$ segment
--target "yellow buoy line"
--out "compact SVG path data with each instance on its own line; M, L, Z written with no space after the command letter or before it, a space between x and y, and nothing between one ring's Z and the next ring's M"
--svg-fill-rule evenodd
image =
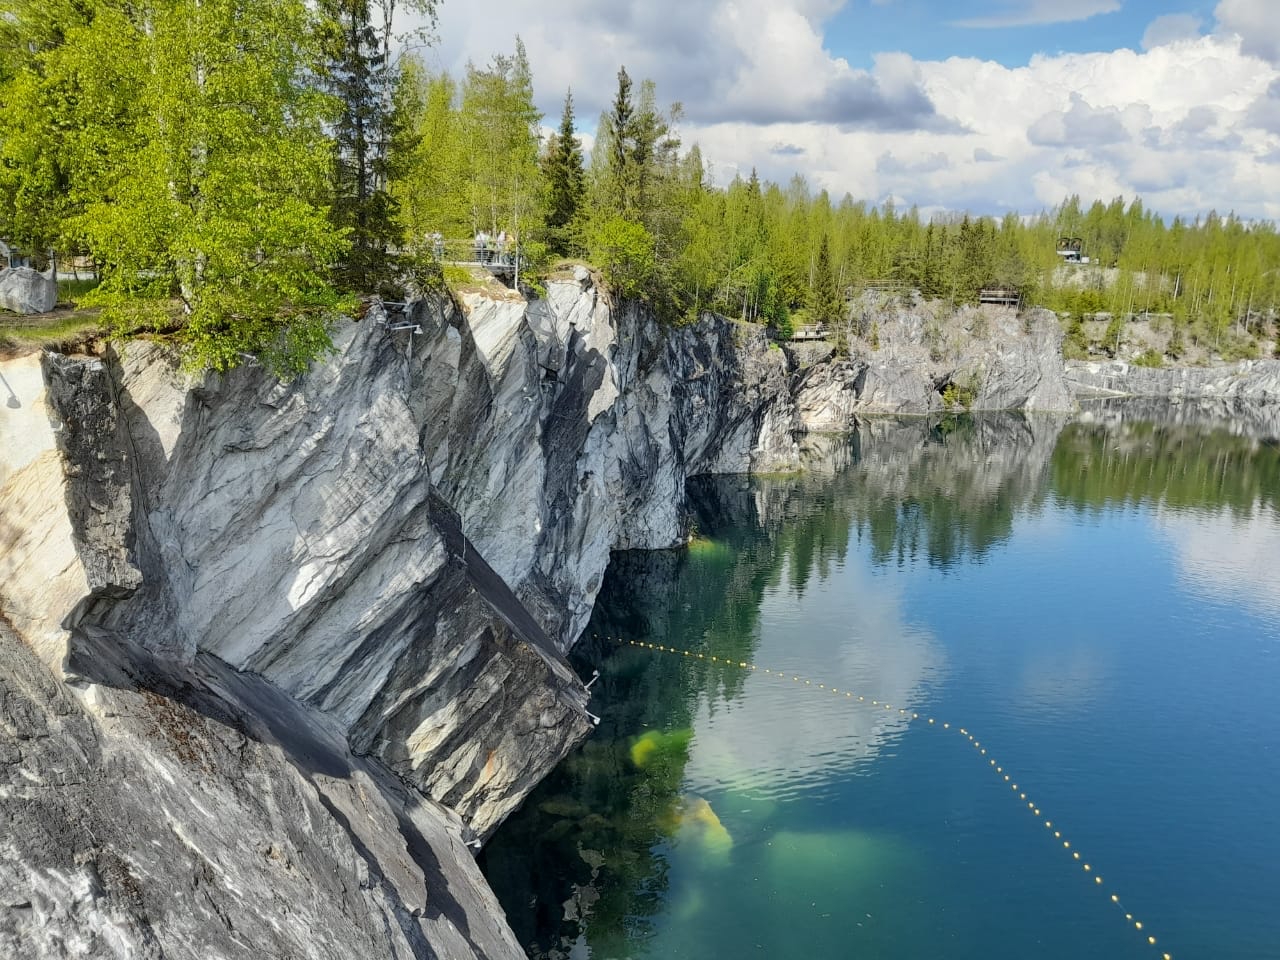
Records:
M701 660L761 674L839 696L847 700L897 714L907 720L947 731L955 731L969 743L978 755L986 759L988 767L1010 790L1043 827L1080 868L1123 914L1125 923L1144 937L1148 946L1157 947L1157 938L1147 930L1145 924L1126 909L1118 893L1108 889L1095 865L1083 856L1064 835L1060 825L1056 824L1025 791L969 729L875 699L823 683L815 682L796 673L760 667L752 663L670 646L606 636L606 640L646 650L671 654L692 660ZM1171 953L1161 952L1161 960L1172 960Z

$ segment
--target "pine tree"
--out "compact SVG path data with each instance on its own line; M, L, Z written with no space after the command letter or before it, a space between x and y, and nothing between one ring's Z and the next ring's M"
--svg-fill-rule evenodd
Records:
M828 236L823 234L820 241L814 272L814 281L810 296L810 315L814 322L826 324L835 324L840 320L843 310L836 277L831 262Z
M339 271L340 282L352 289L373 289L393 275L387 250L401 241L394 200L385 189L387 124L389 119L384 108L393 79L372 15L369 0L319 0L325 86L338 102L339 112L333 128L334 157L332 220L337 228L348 232L352 250Z
M607 116L605 131L607 137L610 184L616 206L621 214L626 215L634 212L631 180L633 124L633 105L631 97L632 82L624 66L617 72L618 86L611 112Z
M566 94L559 130L551 139L543 159L542 170L548 189L548 206L547 225L554 232L553 243L561 253L569 253L571 229L577 216L585 194L585 176L581 144L575 132L572 91Z

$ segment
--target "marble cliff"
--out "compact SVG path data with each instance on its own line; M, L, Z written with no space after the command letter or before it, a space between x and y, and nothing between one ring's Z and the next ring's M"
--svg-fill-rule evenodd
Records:
M616 304L583 268L533 302L495 285L338 325L332 354L295 382L281 385L252 363L226 375L189 379L162 346L139 341L87 355L31 353L0 360L0 805L0 955L35 957L521 957L521 952L470 855L592 726L589 695L564 659L587 622L612 550L678 546L686 534L686 480L699 475L797 469L806 432L846 430L863 413L927 413L944 408L949 384L963 384L975 407L1064 410L1073 405L1052 317L984 319L971 339L945 344L909 311L877 320L881 346L845 359L776 348L759 328L714 317L666 330L640 305Z

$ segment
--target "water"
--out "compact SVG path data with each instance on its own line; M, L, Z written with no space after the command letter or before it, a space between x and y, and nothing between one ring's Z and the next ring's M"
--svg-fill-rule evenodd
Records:
M482 857L485 869L530 956L740 958L1160 958L1280 958L1280 702L1280 451L1274 443L1203 426L1119 421L1068 424L1006 417L940 424L875 422L851 439L822 439L814 470L800 478L727 478L691 486L698 538L688 551L620 554L611 568L578 667L602 671L592 702L604 721L501 830ZM618 644L605 636L678 647L733 661L732 665Z

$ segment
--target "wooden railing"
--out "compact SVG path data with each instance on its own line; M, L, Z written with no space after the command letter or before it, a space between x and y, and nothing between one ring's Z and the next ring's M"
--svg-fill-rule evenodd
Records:
M824 324L803 324L794 328L789 339L794 342L813 341L821 341L829 338L829 328Z
M1019 306L1021 302L1021 296L1018 290L1011 288L991 288L979 290L979 303L1010 306Z

